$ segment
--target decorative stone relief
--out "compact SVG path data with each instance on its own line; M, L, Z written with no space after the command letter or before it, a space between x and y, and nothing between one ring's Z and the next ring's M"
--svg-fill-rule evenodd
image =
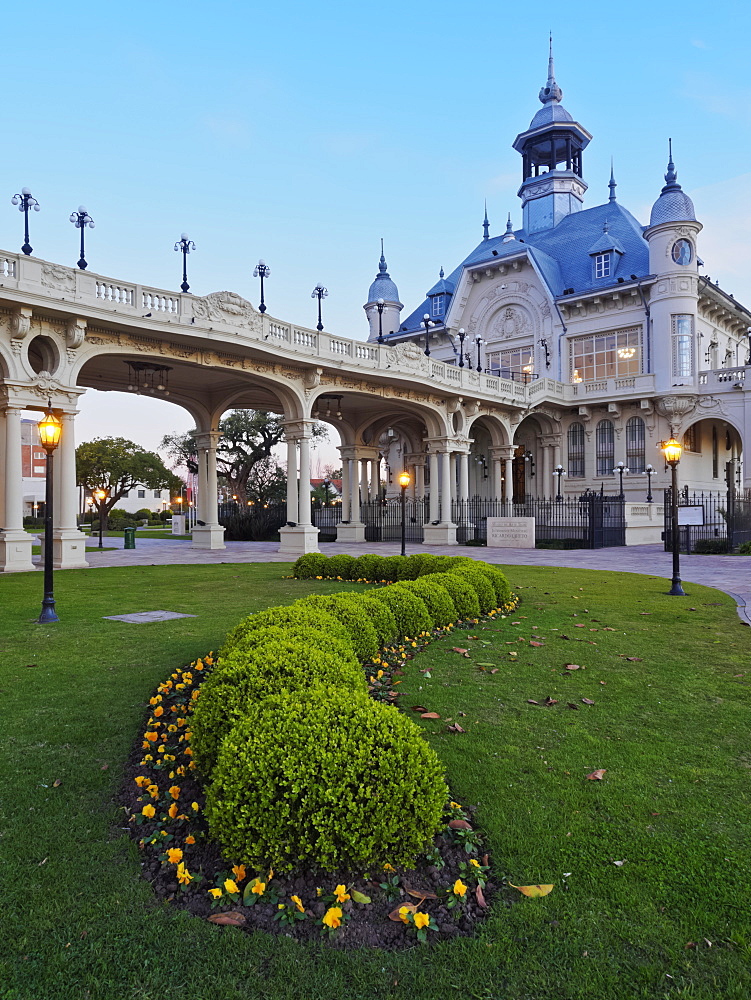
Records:
M86 320L79 318L75 318L68 321L65 332L66 345L69 351L74 351L82 345L84 341L87 327Z
M670 420L681 420L696 408L697 402L697 395L683 395L681 396L672 396L660 398L656 402L656 407L659 412Z
M429 359L423 352L417 344L411 343L402 343L386 349L386 359L389 364L413 369L421 371L427 371L429 364Z
M508 339L523 336L531 333L533 326L530 316L526 310L518 306L509 306L502 310L490 325L487 336L487 340Z
M251 331L260 333L262 326L262 318L252 304L234 292L222 291L193 299L193 310L195 318L206 321L220 322L235 326L247 326Z
M31 329L32 309L22 307L14 311L10 317L10 330L12 340L22 341L29 333Z
M73 271L67 268L53 264L43 264L42 271L41 284L45 287L60 291L71 293L75 293L75 275Z

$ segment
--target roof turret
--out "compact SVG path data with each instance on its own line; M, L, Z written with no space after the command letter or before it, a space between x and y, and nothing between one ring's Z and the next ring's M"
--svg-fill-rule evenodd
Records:
M383 240L381 240L381 254L379 264L379 271L370 287L368 294L368 302L376 302L380 299L390 302L399 302L399 295L397 287L391 278L387 270L387 266L383 250Z
M665 179L666 183L652 208L650 218L650 227L667 222L696 221L694 205L690 197L682 191L681 187L677 180L677 173L672 156L672 140L669 138L669 160Z

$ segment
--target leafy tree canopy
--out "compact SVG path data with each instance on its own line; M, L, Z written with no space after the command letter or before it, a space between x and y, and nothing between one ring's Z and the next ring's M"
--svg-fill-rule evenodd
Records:
M106 437L83 443L76 448L76 462L77 482L90 491L105 489L109 495L101 504L94 498L97 511L106 515L129 490L139 485L151 489L169 489L178 493L183 484L181 480L167 468L156 453L147 451L132 441L119 437Z

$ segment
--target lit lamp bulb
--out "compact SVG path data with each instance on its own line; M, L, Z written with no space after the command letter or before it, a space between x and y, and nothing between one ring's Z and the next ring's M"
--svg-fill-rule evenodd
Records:
M58 417L53 413L50 406L38 425L38 430L41 444L50 454L58 446L60 439L62 428L62 424Z
M659 446L665 457L665 459L669 464L676 463L680 460L682 449L681 445L675 438L671 437L669 440L661 442Z
M401 472L398 478L399 483L402 488L405 489L410 485L411 479L410 475L405 472Z

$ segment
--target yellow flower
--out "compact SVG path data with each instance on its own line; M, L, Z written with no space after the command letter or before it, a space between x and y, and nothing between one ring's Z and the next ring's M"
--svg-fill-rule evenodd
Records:
M196 840L194 836L190 835L189 836L185 838L185 844L188 845L192 845L196 843Z
M134 780L138 787L142 788L150 783L150 778L143 776L137 776Z
M337 902L342 903L350 899L350 895L346 892L346 886L343 884L338 884L334 890L334 894Z
M450 803L450 807L456 809L460 809L462 808L460 804L456 802L452 801Z
M479 861L475 860L477 859L471 858L469 864L476 868L480 868L481 867Z
M291 895L291 900L295 905L298 911L302 913L306 912L299 896L295 895Z
M160 705L154 709L153 715L157 718L161 717L164 713L164 708Z
M154 817L155 813L155 809L153 805L147 804L149 805L144 806L142 810L143 815L150 819Z
M332 929L338 928L341 924L341 920L343 913L340 907L332 906L326 912L322 919L324 925Z
M413 917L415 926L419 929L421 929L429 925L430 919L429 914L418 911L415 912Z
M155 742L158 738L158 734L152 731L144 734L145 739L151 742Z
M246 877L246 870L244 864L233 866L232 871L235 876L237 881L243 881Z
M239 889L237 885L234 880L230 879L226 879L224 882L224 890L229 894L235 893L239 893Z
M322 892L322 888L320 887L316 887L316 896L319 897L321 896Z
M184 885L189 885L194 878L185 867L184 863L181 862L177 868L176 875L179 882Z
M159 794L159 789L157 785L151 784L146 789L152 798L158 798Z
M395 869L391 864L387 863L386 862L383 866L383 870L390 873L395 873Z
M222 890L218 888L213 888L208 890L209 894L215 899L219 899L222 895Z
M403 906L399 908L399 917L406 925L409 921L409 915L411 911L409 906Z
M254 894L260 896L264 893L266 888L266 884L258 879L255 879L252 885L251 890Z
M467 886L459 879L457 879L454 884L453 889L453 893L457 896L464 897L467 891Z
M172 864L176 864L182 860L183 854L182 850L178 848L171 848L167 850L168 861Z
M194 812L198 812L200 809L200 807L198 803L194 801L194 802L191 803L191 808L192 808Z
M169 793L174 800L178 799L180 792L180 786L174 785L169 788Z
M177 818L178 810L178 804L173 802L170 806L168 811L168 815L173 819Z

